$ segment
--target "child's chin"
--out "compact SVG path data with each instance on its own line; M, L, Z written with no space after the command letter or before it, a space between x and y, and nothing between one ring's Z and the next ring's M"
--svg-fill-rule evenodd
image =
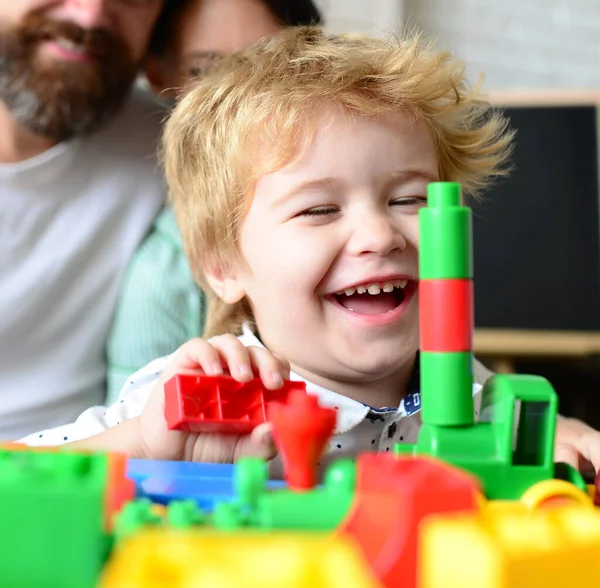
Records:
M361 357L353 365L354 369L376 381L387 376L391 375L405 365L414 357L414 353L410 354L397 355L393 357L387 356L379 358L369 358L369 361L361 361Z

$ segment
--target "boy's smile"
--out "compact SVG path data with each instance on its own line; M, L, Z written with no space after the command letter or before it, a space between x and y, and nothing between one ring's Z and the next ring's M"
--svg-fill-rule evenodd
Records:
M382 277L375 277L344 288L332 294L326 295L326 299L344 312L348 312L348 319L360 321L381 326L391 324L399 320L409 306L416 291L416 281L409 276L395 275L390 275Z
M418 307L416 297L418 269L418 210L425 205L427 184L439 178L436 148L425 123L406 114L374 119L355 117L338 109L320 110L314 139L295 161L258 179L250 207L240 229L240 248L245 264L232 268L227 279L228 302L245 295L251 303L260 335L267 348L289 360L293 370L311 381L374 406L397 404L404 393L418 347Z

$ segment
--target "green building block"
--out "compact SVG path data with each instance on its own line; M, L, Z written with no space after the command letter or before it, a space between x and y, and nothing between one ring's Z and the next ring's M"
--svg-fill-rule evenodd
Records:
M150 526L161 526L163 517L153 512L152 502L148 499L142 498L127 503L118 515L116 519L114 532L115 542L119 543L125 538L136 533L143 528Z
M422 419L432 425L465 426L474 424L474 405L472 393L473 386L472 363L473 358L470 352L424 352L420 352Z
M237 497L237 502L249 510L256 508L259 499L265 492L266 486L268 479L268 471L266 461L255 458L245 458L239 462L234 479L234 490Z
M110 538L105 529L105 495L109 458L105 455L85 455L73 453L2 449L0 455L0 585L8 587L63 588L90 588L96 585L110 548Z
M356 480L356 467L353 460L343 459L332 464L327 470L323 486L302 492L283 489L269 491L266 487L266 465L260 460L246 457L237 463L235 486L238 494L237 502L216 505L212 522L215 528L234 531L243 528L303 530L333 530L343 521L353 502Z
M153 504L148 498L141 498L127 504L117 518L115 529L115 541L118 543L147 527L160 527L184 530L200 526L206 523L208 518L200 509L196 502L191 499L187 500L173 501L167 507ZM157 509L164 509L165 513L159 513Z
M396 454L423 454L433 456L471 472L479 477L486 497L490 499L518 499L532 484L555 477L555 466L553 460L557 407L557 396L549 382L542 377L519 375L496 375L486 382L482 395L482 410L479 423L473 426L457 427L435 425L424 420L416 445L397 444L394 449ZM578 472L566 466L568 479L582 489L586 488L584 480Z
M471 212L468 207L462 206L460 184L449 182L436 182L428 185L428 206L419 211L419 271L420 279L473 279L473 268L471 238Z
M263 494L257 504L256 521L257 526L264 529L327 530L332 530L338 527L346 516L353 502L356 482L356 465L352 459L341 459L330 466L326 473L323 486L306 492L278 491Z
M433 425L462 426L472 425L474 421L473 392L473 355L470 351L444 352L421 351L420 355L421 371L421 391L422 419Z
M206 524L208 518L193 499L187 500L175 501L170 504L167 511L167 522L171 528L183 530Z

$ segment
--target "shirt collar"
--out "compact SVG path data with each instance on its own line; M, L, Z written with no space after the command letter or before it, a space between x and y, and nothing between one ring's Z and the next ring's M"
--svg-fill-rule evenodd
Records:
M421 411L420 366L420 359L418 351L408 386L408 392L397 407L389 407L377 409L310 382L291 371L290 380L306 382L307 392L317 395L322 406L333 408L338 411L338 416L335 434L341 434L350 430L359 424L370 414L377 416L392 414L396 414L400 416L411 416ZM265 348L249 323L245 323L242 328L242 335L238 338L246 346L252 345ZM473 395L479 392L482 387L478 384L473 385Z
M388 414L393 414L400 411L404 414L408 414L404 408L406 398L402 400L400 407L392 407L377 409L306 380L296 372L290 372L290 380L304 382L308 393L316 395L319 399L321 406L335 409L338 415L335 434L342 434L352 429L361 423L370 414L377 416ZM249 323L245 323L242 328L241 342L246 346L252 345L265 348ZM410 386L417 386L416 394L420 396L418 387L419 383L418 368L417 371L416 380L414 370L411 376L409 389L413 390ZM421 408L419 402L416 411ZM414 364L418 366L418 361Z

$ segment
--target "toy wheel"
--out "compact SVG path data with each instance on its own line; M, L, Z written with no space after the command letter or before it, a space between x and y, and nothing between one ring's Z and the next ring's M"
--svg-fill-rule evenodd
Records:
M589 508L594 506L590 496L572 484L563 480L559 480L551 479L537 483L528 489L521 497L521 502L532 510L545 507L552 507L566 504L577 505Z

